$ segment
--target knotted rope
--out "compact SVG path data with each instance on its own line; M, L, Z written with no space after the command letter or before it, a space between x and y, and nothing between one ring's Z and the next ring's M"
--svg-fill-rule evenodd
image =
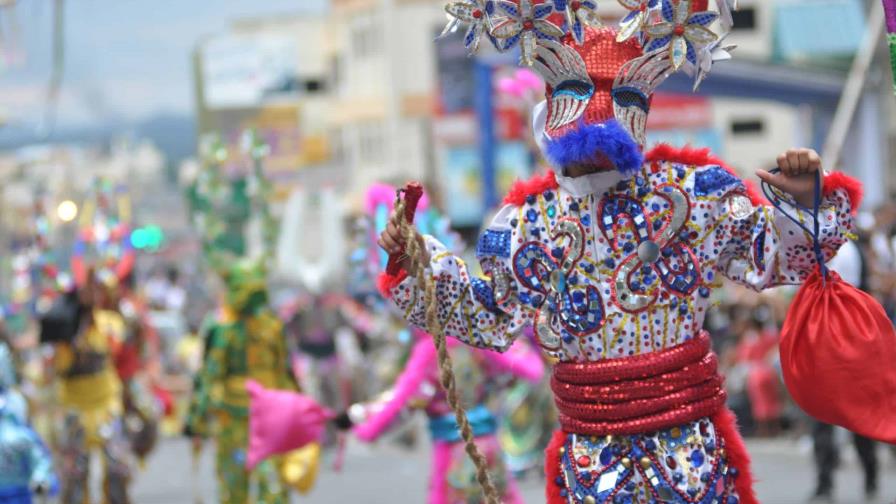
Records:
M403 218L399 218L397 224L404 240L405 254L411 262L411 270L415 272L418 285L423 287L426 325L427 331L432 335L437 351L437 355L440 372L439 376L440 382L446 393L446 398L455 415L465 447L465 451L474 464L478 481L488 504L500 504L499 495L489 473L487 459L479 450L475 442L475 438L464 407L459 401L451 358L448 352L446 338L442 324L438 316L438 306L435 283L431 276L425 273L425 269L428 265L428 256L424 248L418 240L416 231L412 223ZM405 215L405 200L399 197L395 204L396 214L400 216Z

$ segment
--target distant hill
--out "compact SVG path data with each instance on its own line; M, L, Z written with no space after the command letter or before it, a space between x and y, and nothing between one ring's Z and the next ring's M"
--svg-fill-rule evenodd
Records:
M6 150L34 144L61 143L90 144L107 144L114 139L129 136L135 139L149 139L166 155L167 160L175 166L183 159L194 154L196 138L196 124L193 116L185 115L162 114L137 122L119 122L108 123L102 126L79 128L59 128L48 137L40 137L36 133L13 127L0 128L0 150Z

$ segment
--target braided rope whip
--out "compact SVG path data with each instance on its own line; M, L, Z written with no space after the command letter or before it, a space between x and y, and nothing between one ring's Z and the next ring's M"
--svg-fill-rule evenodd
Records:
M426 252L417 239L417 234L412 223L403 218L398 220L399 228L405 244L405 254L412 263L412 270L416 272L416 278L418 285L423 287L427 331L432 335L437 351L438 364L440 369L439 380L446 393L446 398L455 415L465 447L465 451L475 466L477 479L488 504L500 504L499 495L489 473L487 460L477 447L472 429L464 406L460 404L451 358L448 352L446 337L443 326L438 316L438 306L435 283L431 277L425 273L428 259ZM395 207L397 215L404 215L405 201L399 197Z

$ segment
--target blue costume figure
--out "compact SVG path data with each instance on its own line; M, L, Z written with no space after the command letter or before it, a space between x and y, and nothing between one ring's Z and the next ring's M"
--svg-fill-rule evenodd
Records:
M27 423L27 406L24 398L15 388L15 373L11 351L5 343L0 342L0 504L32 504L32 493L44 494L54 491L58 485L53 469L51 454L37 434Z

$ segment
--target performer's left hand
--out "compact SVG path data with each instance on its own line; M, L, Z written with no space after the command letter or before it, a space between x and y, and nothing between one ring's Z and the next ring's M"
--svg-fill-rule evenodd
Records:
M333 419L333 423L338 430L342 431L348 431L353 427L353 423L349 414L347 410L338 415Z
M802 148L798 149L791 149L777 157L777 163L780 173L773 174L765 170L757 170L757 176L762 180L780 190L793 196L797 203L805 207L812 207L814 203L814 195L817 172L822 170L822 162L818 153L811 149Z

